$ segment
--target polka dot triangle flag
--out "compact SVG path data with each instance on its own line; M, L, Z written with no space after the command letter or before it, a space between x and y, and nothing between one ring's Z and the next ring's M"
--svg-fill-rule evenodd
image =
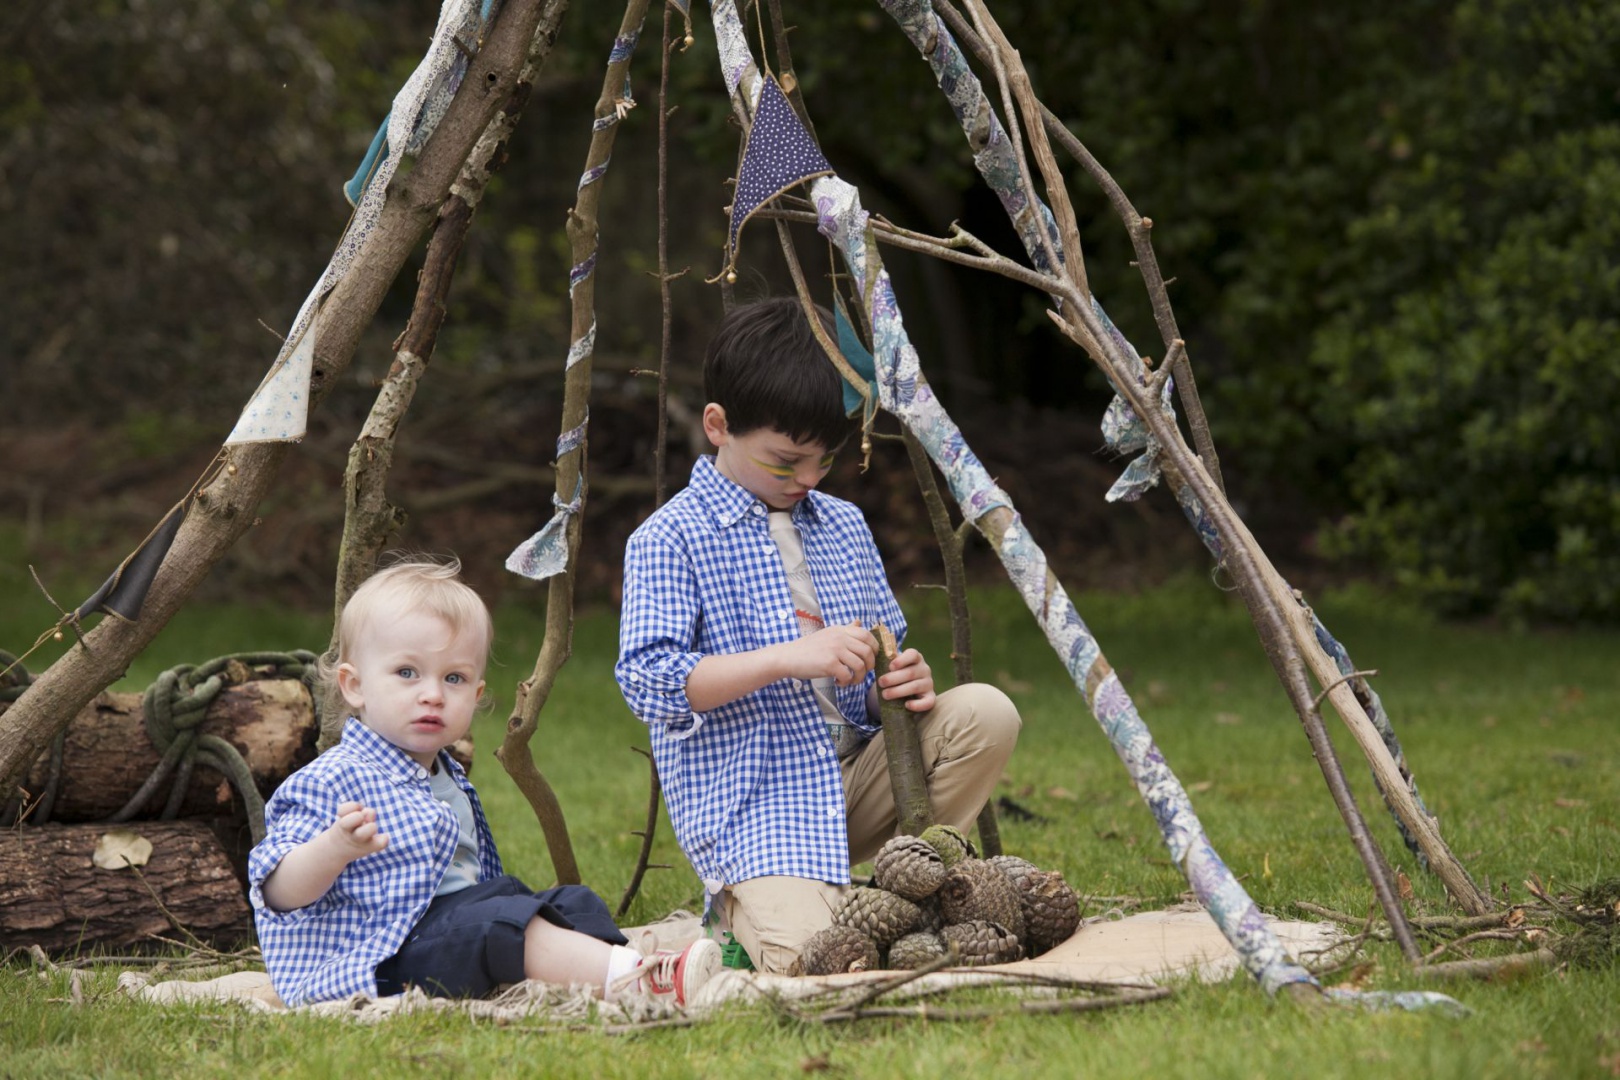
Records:
M752 213L793 185L818 176L830 175L834 171L794 112L774 77L765 77L754 119L747 139L731 213L730 242L734 258L739 232Z

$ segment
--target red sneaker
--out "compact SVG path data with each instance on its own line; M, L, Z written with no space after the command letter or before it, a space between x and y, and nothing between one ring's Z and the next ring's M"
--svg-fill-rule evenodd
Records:
M661 950L647 957L637 969L619 980L625 991L670 1001L683 1008L695 993L723 968L723 958L719 944L704 936L680 952Z

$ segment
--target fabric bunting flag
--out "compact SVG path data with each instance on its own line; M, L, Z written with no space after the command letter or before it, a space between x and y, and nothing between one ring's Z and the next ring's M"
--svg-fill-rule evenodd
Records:
M863 395L858 388L846 381L843 386L843 399L846 415L852 415L861 409L867 400L876 400L879 394L874 357L864 346L849 320L841 302L837 307L835 314L839 350L854 371L868 381L869 395Z
M191 501L189 496L172 508L133 553L126 558L103 584L75 610L75 618L82 619L98 610L129 622L137 620L151 585L171 546L187 513Z
M303 302L279 354L227 438L226 445L302 439L306 429L314 348L314 331L323 301L345 276L380 219L393 175L403 156L419 152L443 118L499 0L442 0L439 23L428 51L396 96L381 129L372 141L356 174L345 186L345 193L356 208L324 273Z
M738 240L743 225L754 212L793 185L818 177L833 174L833 169L803 126L774 78L765 77L755 117L747 139L732 208L730 227L730 250L735 260Z
M317 314L290 353L273 366L241 414L226 443L231 444L264 441L295 440L302 438L307 428L308 402L319 318Z

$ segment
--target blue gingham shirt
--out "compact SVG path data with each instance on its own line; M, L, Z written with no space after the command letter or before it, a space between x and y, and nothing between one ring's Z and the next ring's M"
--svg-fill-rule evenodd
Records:
M687 677L705 655L746 652L797 639L801 635L780 553L768 530L768 508L745 489L721 475L710 457L701 457L693 467L690 483L635 531L626 550L617 681L632 711L647 724L670 817L678 841L711 896L723 886L765 875L789 875L842 884L850 880L841 769L809 681L784 679L706 713L694 712L686 695ZM792 510L826 625L881 622L902 639L906 627L865 520L854 505L814 490ZM878 725L866 712L867 680L837 690L838 710L856 727L870 735Z
M289 1006L347 998L356 993L377 997L376 966L396 952L429 905L454 856L460 831L455 811L432 794L428 770L352 716L346 722L340 742L283 782L265 806L266 837L250 852L248 868L250 895L261 949L277 995ZM339 803L356 800L376 811L379 831L389 836L388 848L350 863L323 897L303 908L278 913L265 904L262 884L291 849L316 837L335 822ZM502 865L478 796L459 764L443 751L437 759L466 794L473 810L478 841L480 882L501 875Z

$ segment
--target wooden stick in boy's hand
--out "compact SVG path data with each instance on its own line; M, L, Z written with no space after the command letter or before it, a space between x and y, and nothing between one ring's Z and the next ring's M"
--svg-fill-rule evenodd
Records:
M918 729L902 698L890 700L879 691L880 715L900 834L918 836L932 821ZM872 632L878 643L876 670L878 685L898 655L899 647L891 631L881 623L873 625Z

